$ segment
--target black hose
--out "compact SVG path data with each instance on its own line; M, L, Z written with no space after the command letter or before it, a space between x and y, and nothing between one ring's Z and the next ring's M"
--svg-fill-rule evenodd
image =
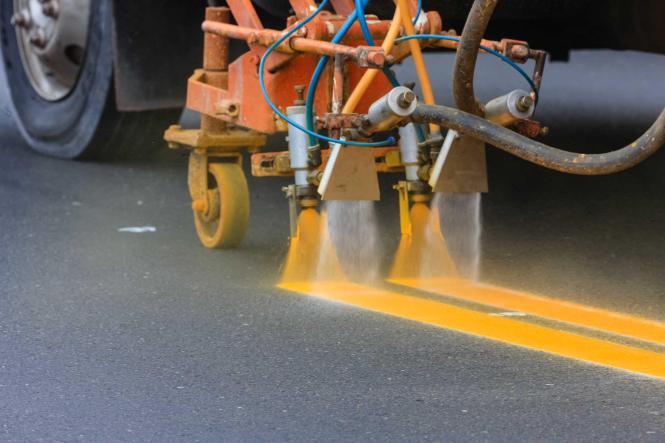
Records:
M461 40L458 47L454 65L453 86L453 93L457 107L462 110L480 116L484 114L483 108L476 98L473 85L476 62L482 39L497 4L499 0L475 0L470 11L461 36Z
M635 141L627 146L617 150L600 154L587 154L564 151L533 140L482 118L460 110L443 106L419 104L410 118L417 123L433 123L487 143L525 160L543 167L566 173L580 175L606 175L626 170L648 158L665 144L665 108L651 127Z

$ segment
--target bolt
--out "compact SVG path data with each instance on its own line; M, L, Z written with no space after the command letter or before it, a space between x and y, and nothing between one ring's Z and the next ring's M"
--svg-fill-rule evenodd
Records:
M296 99L294 102L295 105L303 105L305 104L304 95L305 85L295 85L294 87L296 94Z
M59 12L59 8L57 3L54 1L47 1L42 4L42 13L46 16L53 18L57 18Z
M29 38L30 43L38 48L42 49L42 48L46 47L48 41L44 32L43 29L40 28L31 33L31 34Z
M416 100L416 96L414 92L410 90L402 92L398 97L397 100L398 107L399 106L402 108L407 108Z
M307 36L308 30L306 26L301 28L296 32L296 36L300 37L304 37Z
M258 43L259 39L259 37L257 33L253 32L251 33L250 33L246 39L247 43L250 44L254 44Z
M529 49L527 46L521 45L515 45L510 48L510 54L511 58L521 60L528 58L529 54Z
M201 213L205 213L207 210L207 203L205 199L197 199L192 202L192 209L197 212Z
M533 98L530 96L526 95L517 100L517 106L518 110L522 112L526 112L529 111L532 106L534 102Z
M17 26L21 28L28 29L32 26L32 22L29 10L25 9L15 13L12 17L10 22L13 26Z

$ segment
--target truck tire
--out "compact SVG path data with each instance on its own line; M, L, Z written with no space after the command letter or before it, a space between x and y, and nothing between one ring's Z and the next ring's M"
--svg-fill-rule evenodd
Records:
M179 111L170 110L133 113L118 112L114 102L113 79L113 17L111 0L61 0L57 3L22 0L0 0L0 34L2 64L9 89L10 102L16 124L27 144L34 150L47 155L63 158L112 158L132 156L138 151L144 152L163 146L161 134L168 124L178 120ZM50 5L56 5L57 11L49 10Z

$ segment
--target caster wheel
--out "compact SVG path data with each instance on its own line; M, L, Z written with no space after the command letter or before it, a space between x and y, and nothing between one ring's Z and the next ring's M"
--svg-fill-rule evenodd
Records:
M247 181L241 166L235 163L210 163L209 168L209 188L207 192L207 203L205 208L194 208L194 218L196 230L201 243L207 248L233 248L238 246L242 240L247 229L249 218L249 191Z

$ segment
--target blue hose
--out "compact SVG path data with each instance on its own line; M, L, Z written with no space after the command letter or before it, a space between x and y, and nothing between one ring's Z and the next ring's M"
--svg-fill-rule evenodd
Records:
M392 137L380 142L361 142L345 141L325 138L319 135L314 132L314 102L316 90L321 76L326 65L330 58L329 56L322 56L319 61L312 75L308 89L306 101L306 120L308 128L307 132L312 146L316 144L316 138L326 140L347 145L371 147L392 145L396 140ZM331 41L333 43L339 43L345 36L358 17L358 9L356 9L347 19ZM361 0L362 11L369 0Z
M535 101L538 102L539 96L539 89L533 80L521 67L504 55L497 51L486 46L480 45L480 48L489 53L497 57L506 63L520 74L529 84L535 95ZM432 34L420 34L418 35L406 36L396 39L396 42L406 41L412 39L435 39L459 42L461 40L459 37L447 36Z
M310 136L310 140L314 140L313 146L316 142L316 139L321 139L333 143L338 143L346 145L372 147L394 144L395 140L391 138L382 142L369 143L339 140L322 135L304 127L286 116L271 100L265 86L265 62L270 54L277 47L301 28L308 23L328 5L328 0L323 0L317 9L309 16L285 34L269 47L261 58L258 70L260 87L265 100L272 110L289 124L306 133Z
M355 0L355 9L358 21L362 32L367 44L371 46L375 46L375 43L371 34L365 17L364 10L365 6L367 5L368 1L359 0Z
M368 26L365 16L364 9L368 1L364 2L366 4L363 4L363 0L355 0L356 11L361 12L357 14L357 19L361 28L364 38L369 46L376 46ZM400 84L390 69L386 65L381 69L393 87L401 86Z
M416 13L412 21L413 24L415 25L417 22L422 11L422 0L418 0L417 2L417 6Z

